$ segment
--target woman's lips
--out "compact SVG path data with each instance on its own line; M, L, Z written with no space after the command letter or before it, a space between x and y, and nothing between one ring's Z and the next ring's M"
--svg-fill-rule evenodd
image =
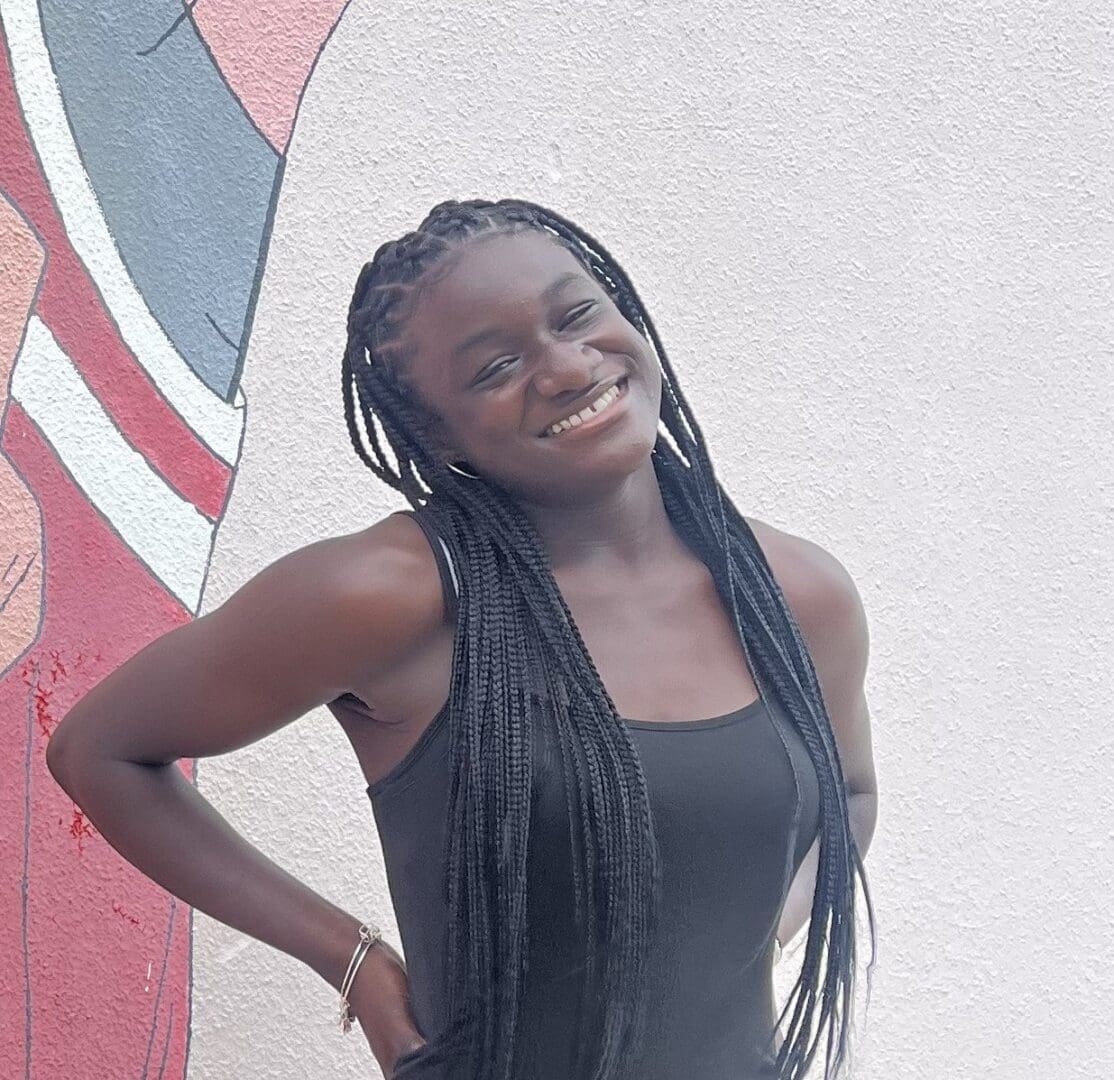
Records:
M614 384L619 390L619 395L602 410L586 420L557 434L553 434L547 429L541 437L554 441L564 441L576 437L581 433L592 433L606 426L626 412L626 404L628 396L628 377L623 377Z

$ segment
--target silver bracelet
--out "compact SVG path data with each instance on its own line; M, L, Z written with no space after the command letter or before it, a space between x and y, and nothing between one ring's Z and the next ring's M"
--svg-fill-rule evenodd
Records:
M354 1018L351 1012L348 995L359 967L371 946L382 939L382 933L378 927L362 924L359 928L359 940L354 951L340 989L340 1012L339 1016L342 1033L346 1034L350 1032Z

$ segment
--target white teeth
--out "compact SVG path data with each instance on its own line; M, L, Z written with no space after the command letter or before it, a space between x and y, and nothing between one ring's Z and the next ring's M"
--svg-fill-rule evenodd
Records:
M591 404L575 414L552 425L547 429L546 434L552 436L579 425L597 414L613 402L621 394L618 385L613 385Z

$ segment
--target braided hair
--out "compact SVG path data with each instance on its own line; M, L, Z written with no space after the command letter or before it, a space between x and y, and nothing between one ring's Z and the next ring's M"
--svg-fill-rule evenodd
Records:
M803 1079L827 1030L824 1080L838 1076L847 1052L855 974L855 871L859 873L868 907L873 957L875 930L865 872L851 833L843 775L830 722L807 647L751 529L718 483L697 421L683 395L654 325L625 272L599 242L561 215L531 202L443 201L411 233L382 245L360 271L350 306L342 382L345 420L357 455L378 478L433 517L458 569L459 593L449 708L451 778L445 852L448 913L446 959L449 1023L427 1043L427 1061L463 1064L461 1075L480 1080L511 1080L526 958L527 861L537 708L544 712L565 774L576 920L585 935L581 1015L593 1017L577 1048L578 1074L601 1080L623 1078L642 1044L646 1014L645 970L656 922L659 858L642 764L556 584L540 537L517 502L497 485L454 472L426 436L436 423L406 383L400 336L419 291L455 252L476 238L538 229L572 253L655 350L662 370L661 423L652 458L667 514L680 534L707 566L732 619L760 693L775 696L799 733L818 775L820 798L819 864L802 969L776 1025L793 1009L777 1059L779 1080Z

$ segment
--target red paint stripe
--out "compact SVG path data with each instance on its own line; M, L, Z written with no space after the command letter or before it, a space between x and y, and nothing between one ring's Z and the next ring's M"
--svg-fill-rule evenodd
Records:
M46 270L37 310L130 444L136 448L174 489L212 519L220 515L231 484L233 469L213 453L165 400L120 337L93 282L70 243L29 140L12 81L6 48L0 48L0 147L0 187L38 231L47 250Z
M0 851L0 954L4 961L4 991L0 996L0 1077L28 1076L39 1078L124 1077L157 1076L185 1080L190 1018L191 945L188 908L140 873L109 846L49 775L44 758L49 734L77 700L144 645L194 617L155 578L78 489L17 401L9 406L0 445L33 492L41 510L45 569L42 616L35 643L0 679L0 714L4 719L0 745L0 817L5 829ZM24 963L26 958L32 1007L29 1045L24 1041ZM158 1069L172 1011L173 1031L164 1072ZM25 958L19 932L25 924L30 955ZM192 779L194 763L184 760L176 766ZM28 892L21 898L19 884L26 868ZM147 1056L152 1028L156 1050ZM121 906L131 918L123 919L113 905ZM163 963L168 935L170 943L164 976Z

